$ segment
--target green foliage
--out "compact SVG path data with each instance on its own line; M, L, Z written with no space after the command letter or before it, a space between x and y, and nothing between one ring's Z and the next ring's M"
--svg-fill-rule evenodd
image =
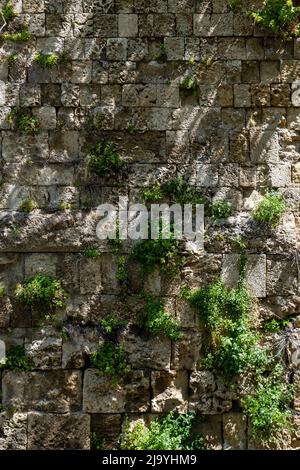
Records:
M263 324L263 330L266 332L279 332L286 329L289 325L293 319L293 318L289 317L291 318L280 319L274 318L270 320L265 321Z
M45 53L39 52L38 51L34 57L33 61L39 64L42 68L47 69L54 67L60 64L64 61L64 55L53 53L43 54Z
M89 157L89 167L91 171L99 176L103 177L108 176L112 176L122 168L123 162L120 156L116 151L115 145L112 143L103 141L96 144L90 152Z
M14 52L10 54L7 59L9 65L11 66L15 64L16 64L16 61L17 63L19 57L18 53Z
M8 117L8 121L10 124L14 124L16 128L17 129L26 134L34 134L38 132L40 124L38 119L30 114L29 114L27 110L26 111L19 108L15 108L10 114Z
M20 346L15 346L10 348L6 355L5 362L0 363L0 369L6 369L20 371L32 371L32 363L30 359L26 356L24 347Z
M202 366L218 371L225 376L230 377L241 374L247 370L258 370L264 367L268 362L268 358L266 350L257 345L259 336L253 332L249 316L252 306L252 300L248 292L242 284L236 289L230 289L226 287L222 281L218 281L213 284L193 292L186 289L182 295L194 306L209 334L209 338L207 348L207 355Z
M155 60L160 63L163 62L167 61L167 51L166 47L164 43L161 43L159 47L159 50L155 57Z
M293 6L293 0L266 0L263 7L260 11L254 11L249 13L256 23L274 34L289 38L295 36L299 36L300 32L299 24L300 12L300 8Z
M130 259L139 262L141 266L141 274L148 274L152 272L158 267L163 272L172 275L177 273L180 265L182 264L182 260L180 256L179 245L179 241L173 238L171 233L171 237L167 239L158 238L158 239L141 240L134 246L130 255Z
M127 321L121 319L117 316L113 314L111 314L106 317L100 321L100 325L104 334L109 336L110 338L115 340L117 335L120 331L121 330L126 327L127 323Z
M91 435L91 450L95 450L100 451L105 450L104 441L104 439L100 439L95 432L92 432Z
M31 198L24 200L21 202L20 209L23 212L28 214L37 208L38 207L37 203L32 199Z
M11 22L12 20L18 16L18 15L14 9L13 4L11 0L9 0L4 7L2 11L2 14L4 18L7 23Z
M253 392L242 399L242 404L245 413L248 417L250 421L252 430L252 436L260 441L273 441L276 437L276 433L281 430L291 428L290 424L291 412L288 408L293 396L293 387L287 381L284 375L284 368L281 364L277 364L268 376L259 376L258 380Z
M101 255L100 251L96 248L91 246L87 247L86 247L83 253L86 258L90 258L95 259L100 257Z
M196 93L198 89L198 83L196 79L193 76L189 75L185 77L185 78L181 83L179 88L183 95L197 94Z
M130 367L127 361L125 353L121 346L111 341L106 341L100 345L98 351L90 355L91 364L97 369L99 374L108 375L112 380L116 379L120 376L125 375L130 372Z
M132 427L128 421L121 441L120 449L125 450L204 450L204 441L201 435L194 440L192 436L192 427L197 416L193 413L189 413L177 415L172 412L165 417L153 419L150 423L148 427L140 421L136 422Z
M28 306L42 306L51 308L60 307L64 307L65 305L66 294L62 287L61 283L62 282L46 275L38 274L33 277L26 280L23 285L19 284L16 286L15 293L16 299L21 303Z
M243 252L245 251L247 247L245 239L239 235L232 240L232 244L234 248L238 250L239 252Z
M282 216L286 209L286 204L283 197L279 194L274 191L270 191L270 192L266 194L264 198L259 202L254 211L253 216L254 220L263 223L267 224L273 227L275 227L279 224L281 216Z
M206 67L210 67L212 65L213 61L213 57L203 57L201 61L201 64Z
M136 131L136 127L134 123L133 122L129 122L127 126L127 131L130 135L134 135Z
M118 257L117 262L117 267L116 278L121 282L126 281L127 279L127 275L126 260L124 256L120 256L122 257Z
M144 330L152 334L164 333L167 337L173 341L178 341L181 337L180 327L179 324L169 313L165 312L163 304L160 300L154 298L154 296L150 294L145 296L145 304L139 313L138 320L138 326Z
M3 298L6 294L6 292L5 287L1 286L0 287L0 298Z
M206 204L206 200L202 195L195 187L191 186L181 177L177 177L166 182L161 185L157 184L149 188L146 188L143 193L143 197L146 202L159 202L164 198L168 198L171 203L186 204Z
M228 4L229 6L232 10L236 10L242 6L243 2L243 0L228 0Z
M233 210L232 204L222 199L213 202L210 209L211 215L214 220L226 219L232 215L234 211Z
M30 41L32 37L28 30L26 29L16 33L4 33L0 34L0 40L6 41L19 42L26 42Z

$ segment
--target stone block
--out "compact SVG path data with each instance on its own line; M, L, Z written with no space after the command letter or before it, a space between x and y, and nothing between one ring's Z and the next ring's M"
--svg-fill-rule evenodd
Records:
M206 371L195 371L191 373L189 387L190 387L189 410L199 412L205 415L217 414L229 411L231 409L232 405L233 394L226 387L224 383L220 382L216 382L215 378L212 372Z
M127 56L127 42L128 42L126 38L109 38L107 41L107 59L109 60L113 60L117 61L121 60L126 60Z
M1 430L0 441L0 450L27 450L27 414L18 412L13 413L12 417L9 413L3 412L0 415L0 426Z
M119 14L118 16L118 20L119 36L122 37L133 37L137 36L138 30L138 15L134 14Z
M218 171L216 167L214 165L210 164L198 164L197 166L196 185L199 187L212 187L217 186L218 182Z
M63 415L36 413L32 412L28 414L28 450L86 450L90 449L90 415L81 413L75 413Z
M98 374L96 370L89 369L84 372L83 395L83 411L90 413L122 413L145 412L149 410L150 404L149 375L143 371L134 371L127 376L118 380L118 384L113 387L109 377Z
M195 433L199 433L204 436L205 447L206 446L208 450L216 451L217 450L222 450L222 440L223 442L222 433L222 415L212 416L206 417L206 419L198 424L195 428Z
M239 413L224 413L223 416L223 427L224 449L227 450L245 450L247 443L247 419L243 414Z
M171 352L171 342L163 336L146 336L141 337L137 336L137 332L127 332L122 339L122 344L128 356L128 361L134 369L146 369L169 370L170 366Z
M250 89L249 85L245 84L240 84L238 85L234 85L234 106L237 107L251 107L251 96Z
M232 12L225 14L220 14L216 13L211 15L207 14L194 14L194 35L202 37L211 36L229 36L233 35L233 13Z
M252 294L257 297L262 298L266 296L266 255L248 254L246 264L246 276L245 281L247 287ZM239 264L240 254L225 254L222 269L222 277L226 285L231 288L236 288L239 278Z
M179 370L192 370L196 369L198 363L201 357L202 339L202 333L194 330L184 330L182 333L182 338L172 344L172 369Z
M187 371L180 371L176 372L172 371L169 372L165 371L151 371L151 381L152 393L151 408L153 412L162 413L162 412L175 411L182 413L186 412L188 407L188 375Z
M47 130L52 130L56 128L56 109L53 107L48 106L44 106L42 107L36 108L33 110L33 114L38 120L40 124L40 129Z
M297 291L297 268L296 263L294 263L289 259L285 259L279 256L275 256L267 259L267 295L276 295L279 293L282 295L294 295Z
M282 163L284 164L270 165L269 167L271 183L272 188L287 187L291 185L291 164L289 163Z
M46 327L37 331L33 330L26 335L25 342L25 347L26 353L33 363L35 369L57 369L61 367L62 355L62 340L61 333L56 331L51 327Z
M260 131L262 130L254 128L250 130L250 149L251 161L259 163L268 163L277 162L279 158L279 143L278 134L276 131L268 130Z
M102 290L102 281L101 264L99 258L93 259L85 258L80 261L80 290L81 294L96 293Z

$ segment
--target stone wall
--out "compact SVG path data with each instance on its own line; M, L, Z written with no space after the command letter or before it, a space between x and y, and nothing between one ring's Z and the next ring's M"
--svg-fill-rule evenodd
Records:
M300 123L296 80L300 78L300 39L284 42L263 32L242 12L229 10L225 0L14 0L19 16L15 21L27 21L33 37L29 43L0 42L0 149L1 153L0 220L0 281L7 294L0 300L0 337L8 346L23 345L35 364L32 372L1 371L2 403L0 449L88 449L92 431L114 446L126 415L146 418L172 410L180 412L195 410L206 417L199 427L212 449L232 448L239 449L253 448L246 420L241 413L236 397L211 372L197 370L203 337L197 316L179 296L180 285L187 281L191 287L203 286L223 275L229 286L237 281L238 257L232 251L232 239L239 233L247 238L247 286L258 299L261 318L300 314L298 250L299 246ZM125 300L122 287L116 278L117 256L106 242L100 243L96 236L97 207L100 203L117 201L117 195L128 196L131 201L140 201L143 187L182 174L211 200L224 198L236 208L235 216L219 223L206 219L205 251L192 256L181 272L181 280L170 281L158 271L143 281L133 267L130 272L130 289ZM44 273L61 279L68 294L67 309L61 315L71 334L66 338L37 311L34 316L14 304L14 285L37 273ZM123 340L133 371L115 386L88 366L88 355L97 349L99 339L95 325L111 311L130 321ZM181 322L184 337L176 344L164 338L138 334L133 325L140 300L136 294L143 289L161 295L169 309ZM86 179L86 159L90 146L102 139L114 141L129 169L125 176L92 180ZM276 231L263 231L251 220L251 212L268 187L278 188L288 201L288 210ZM27 135L14 128L7 118L14 107L29 108L40 121L40 131L34 135ZM64 50L69 60L66 64L43 70L34 60L35 52L58 53ZM199 94L181 95L178 86L190 73L198 79ZM82 252L87 245L98 246L103 255L98 259L87 259ZM299 447L299 426L295 434L286 436L282 447ZM37 202L38 208L27 214L20 210L21 203L29 198ZM166 45L166 61L155 60L162 42ZM102 115L101 127L89 128L91 117ZM299 422L299 396L295 396L295 421ZM295 364L294 381L300 385L300 372ZM8 59L17 52L17 61ZM124 244L125 254L130 247Z

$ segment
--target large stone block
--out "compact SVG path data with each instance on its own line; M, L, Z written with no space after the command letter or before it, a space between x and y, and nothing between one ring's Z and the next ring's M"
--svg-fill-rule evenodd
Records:
M285 259L280 256L274 256L267 260L267 295L276 295L280 292L280 295L292 295L297 292L298 278L297 266L296 262L292 259Z
M36 369L57 369L61 367L62 355L62 342L61 333L57 332L51 327L46 327L37 331L33 330L26 335L25 346L26 353L33 362Z
M118 384L112 384L110 377L97 374L97 370L89 369L84 372L83 395L83 411L90 413L122 413L145 412L149 410L150 404L149 375L143 371L134 371L127 376L119 379Z
M268 130L260 131L262 130L254 128L250 130L250 145L251 159L253 162L260 163L277 162L279 158L279 143L278 134L276 131Z
M140 369L144 368L146 369L169 370L170 366L171 352L171 345L170 341L162 336L145 336L140 338L137 332L130 332L125 334L122 343L126 352L128 355L128 361L134 369Z
M0 450L27 450L27 414L18 412L11 415L5 411L0 414L0 427L1 431L0 438Z
M234 397L233 393L229 391L224 383L216 381L216 380L212 372L206 371L193 371L190 377L190 390L189 407L190 411L197 411L203 414L208 415L221 413L232 410L232 401Z
M176 411L180 413L186 412L188 407L188 375L187 371L180 371L176 372L172 371L168 372L164 371L151 371L151 381L152 393L151 408L153 412L157 412L159 413L171 411Z
M247 419L243 414L239 413L230 413L223 413L223 428L224 450L245 450L247 443Z
M134 14L121 14L118 16L118 20L119 36L122 37L133 37L137 36L138 30L138 15Z
M79 413L68 414L64 415L35 413L28 413L28 450L86 450L90 449L90 415Z
M260 298L266 296L266 255L248 254L246 260L246 275L245 279L246 285L250 292L255 296ZM239 266L240 254L225 254L222 269L222 276L227 286L232 288L236 288L239 280Z
M52 371L20 372L8 371L4 373L2 381L3 397L2 401L5 407L11 408L14 407L20 410L32 410L59 413L65 413L69 411L79 409L81 405L81 372L77 371L58 371Z

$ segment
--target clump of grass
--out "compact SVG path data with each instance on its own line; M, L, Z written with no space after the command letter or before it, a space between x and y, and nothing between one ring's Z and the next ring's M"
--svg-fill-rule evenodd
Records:
M18 15L16 11L14 9L13 2L10 0L6 3L6 4L2 10L2 14L6 22L8 23L15 19Z
M165 62L167 59L167 51L166 47L164 43L161 43L159 47L159 51L158 52L155 56L155 60L160 63L163 62Z
M63 53L58 53L60 54L54 53L48 53L46 54L41 52L37 52L33 60L34 60L35 63L39 64L42 68L47 69L54 67L58 65L65 64L67 59L65 54Z
M31 40L32 36L27 29L22 30L22 31L14 33L4 33L0 34L0 40L6 41L19 42L27 42Z
M281 218L286 209L286 204L283 197L275 191L271 191L265 195L265 196L258 204L255 209L253 215L254 220L258 222L266 224L275 227L279 224Z

